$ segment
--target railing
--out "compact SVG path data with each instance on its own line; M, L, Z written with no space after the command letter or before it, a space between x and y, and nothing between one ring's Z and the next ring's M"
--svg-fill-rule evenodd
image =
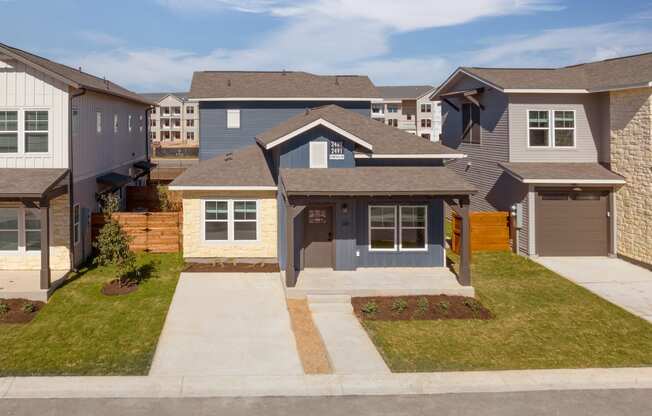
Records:
M198 158L199 153L199 149L197 146L193 147L165 147L157 146L153 147L152 158Z

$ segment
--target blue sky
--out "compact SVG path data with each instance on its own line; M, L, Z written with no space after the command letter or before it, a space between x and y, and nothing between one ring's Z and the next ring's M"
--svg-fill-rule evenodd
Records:
M0 41L71 65L112 80L137 91L182 90L188 89L193 70L221 69L264 70L304 70L319 73L368 74L376 84L439 83L457 66L559 66L652 50L652 1L632 0L610 1L528 0L255 0L0 0Z

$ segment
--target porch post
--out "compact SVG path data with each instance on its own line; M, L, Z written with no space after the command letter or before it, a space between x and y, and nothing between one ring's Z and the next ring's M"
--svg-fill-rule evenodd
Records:
M286 245L286 262L285 269L286 287L294 287L296 284L296 273L294 261L294 209L287 200L285 203L286 219L285 217L286 225L285 229Z
M469 209L469 197L459 199L459 214L462 220L460 250L460 256L459 277L460 283L464 286L471 286L471 270L470 266L471 246L471 233Z
M41 261L40 284L40 288L46 290L50 288L50 281L51 277L50 270L50 259L49 218L49 202L46 198L42 198L39 205L40 217L40 227L41 231L40 235Z

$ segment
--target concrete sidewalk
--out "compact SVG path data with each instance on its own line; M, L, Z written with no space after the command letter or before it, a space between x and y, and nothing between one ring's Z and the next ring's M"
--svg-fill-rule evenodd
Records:
M515 392L526 391L632 389L652 388L652 368L621 368L617 369L541 370L426 373L412 373L377 375L250 376L182 377L40 377L0 378L0 398L138 398L224 397L317 396L400 395L463 393Z

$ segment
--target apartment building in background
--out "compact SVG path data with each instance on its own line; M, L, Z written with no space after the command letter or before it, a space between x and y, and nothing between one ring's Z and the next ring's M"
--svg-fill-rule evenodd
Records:
M164 148L173 147L197 147L199 144L199 111L196 103L188 102L186 92L172 92L170 93L145 93L141 95L157 104L155 108L149 113L149 138L152 144L155 148L160 147Z
M429 85L417 85L413 86L378 86L377 88L383 100L375 102L372 106L372 118L415 135L437 142L441 133L441 105L439 101L434 101L429 98L436 88Z

